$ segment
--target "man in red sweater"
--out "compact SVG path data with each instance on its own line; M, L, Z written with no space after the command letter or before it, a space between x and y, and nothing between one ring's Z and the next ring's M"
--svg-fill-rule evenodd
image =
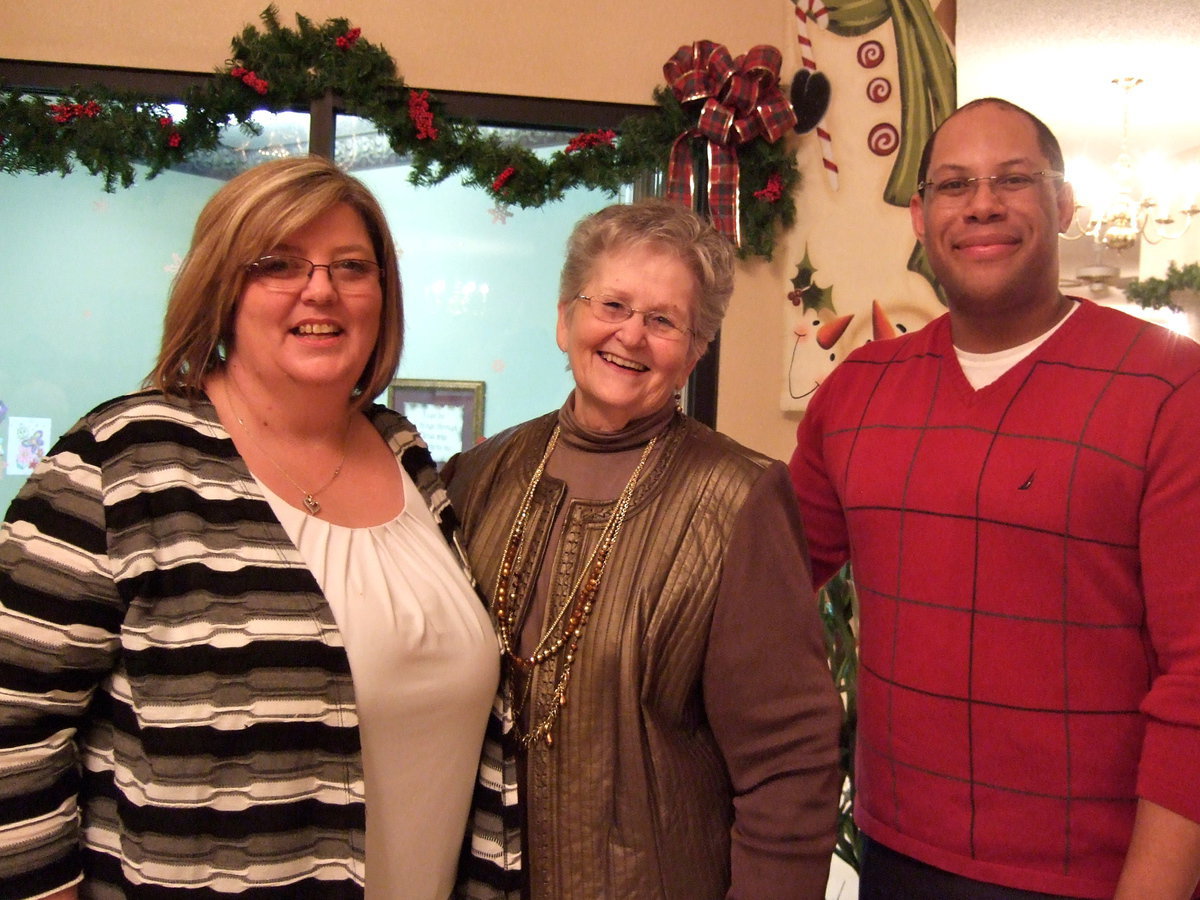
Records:
M1074 213L1058 143L1043 122L1008 102L988 98L963 107L944 122L925 149L911 206L913 226L947 295L949 313L915 334L867 344L838 366L817 392L800 427L791 466L818 585L850 559L861 606L856 820L866 836L860 900L919 900L1071 897L1167 900L1192 897L1200 875L1200 344L1116 311L1058 293L1058 236Z

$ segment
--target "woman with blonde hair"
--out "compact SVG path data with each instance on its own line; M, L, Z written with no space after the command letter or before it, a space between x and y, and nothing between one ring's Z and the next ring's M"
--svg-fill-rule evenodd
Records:
M446 900L454 885L499 666L497 640L456 540L456 522L426 447L409 421L372 401L394 376L402 348L403 314L396 251L382 210L366 188L325 159L310 157L269 162L235 177L211 199L197 220L192 246L171 290L159 359L144 391L102 403L65 434L13 501L0 534L0 745L6 802L0 804L0 897L220 896L416 897Z

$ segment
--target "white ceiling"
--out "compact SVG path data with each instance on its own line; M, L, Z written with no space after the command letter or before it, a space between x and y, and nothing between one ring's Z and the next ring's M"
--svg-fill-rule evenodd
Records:
M1144 80L1134 91L1129 124L1135 140L1174 154L1200 148L1200 0L957 0L956 48L959 104L983 96L999 96L1030 109L1056 131L1067 157L1080 153L1114 158L1119 149L1122 113L1122 91L1111 83L1114 78L1137 76Z
M1129 121L1132 152L1158 151L1168 156L1200 160L1200 0L957 0L956 49L959 104L984 96L999 96L1021 105L1043 119L1059 138L1067 161L1079 155L1107 165L1120 151L1125 94L1112 80L1136 75L1144 82L1132 90ZM1138 274L1137 250L1116 254L1083 240L1062 243L1062 271L1069 278L1083 265L1104 264L1118 267L1125 276Z

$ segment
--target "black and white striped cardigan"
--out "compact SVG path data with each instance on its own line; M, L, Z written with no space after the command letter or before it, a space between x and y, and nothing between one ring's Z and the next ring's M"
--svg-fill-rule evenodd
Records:
M13 501L0 534L0 899L36 896L86 878L90 896L115 897L218 896L355 898L363 893L365 810L358 723L349 663L329 605L208 403L145 392L103 403L62 437ZM462 892L470 897L504 897L519 866L515 783L505 713L499 700L483 754L471 834L464 846L464 872L476 877ZM366 413L412 477L465 570L455 518L424 443L406 418L374 405Z

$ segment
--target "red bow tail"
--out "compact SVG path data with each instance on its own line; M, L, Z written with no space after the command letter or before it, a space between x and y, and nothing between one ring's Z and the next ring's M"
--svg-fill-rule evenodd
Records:
M669 158L668 173L665 197L668 200L692 208L695 181L692 148L692 138L696 136L696 130L689 129L681 133L673 142Z
M699 120L698 131L708 142L708 173L707 196L709 216L715 228L729 237L740 247L739 183L739 170L734 129L734 118L732 110L711 98L706 103Z
M714 226L740 244L738 145L762 137L772 144L791 129L797 120L789 99L782 94L778 81L782 55L775 47L760 45L734 60L724 46L707 40L681 46L663 66L664 75L679 103L685 106L704 100L697 123L679 135L672 146L668 172L667 199L691 206L695 180L692 156L692 139L699 136L707 140L708 173L707 186L709 214Z

